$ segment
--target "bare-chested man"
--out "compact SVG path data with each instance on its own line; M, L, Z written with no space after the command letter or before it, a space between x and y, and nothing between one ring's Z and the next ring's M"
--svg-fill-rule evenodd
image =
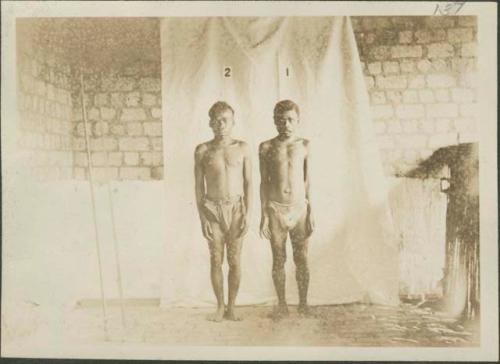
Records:
M288 315L288 309L285 296L285 281L286 241L289 234L292 244L294 261L296 266L296 277L299 294L299 303L298 310L299 314L308 314L307 295L309 280L309 272L307 258L308 240L314 228L310 198L310 183L309 162L310 154L309 141L296 136L295 132L299 122L299 108L293 101L284 100L277 103L274 109L274 121L279 135L260 144L259 151L261 181L260 192L262 213L260 228L260 234L270 240L273 258L272 276L278 298L278 305L273 314L274 318L279 319Z
M214 134L214 139L197 146L195 152L195 177L197 205L202 227L202 233L209 243L212 286L217 300L217 311L208 318L213 321L220 322L224 318L231 320L239 320L234 311L235 302L240 282L240 255L243 238L249 227L250 212L252 195L251 166L248 145L244 142L230 138L234 122L234 111L227 103L219 101L209 109L210 124ZM224 302L223 276L222 267L225 245L227 250L227 261L229 266L228 281L228 303L226 308Z

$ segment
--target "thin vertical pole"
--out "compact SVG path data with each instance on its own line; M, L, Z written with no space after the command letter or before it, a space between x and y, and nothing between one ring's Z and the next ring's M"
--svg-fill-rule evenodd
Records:
M97 226L97 222L95 198L94 184L92 162L90 152L90 145L88 131L88 123L85 102L83 70L84 69L80 68L80 92L82 108L82 114L84 125L84 130L86 151L88 166L90 191L91 197L92 209L96 247L99 275L100 290L102 307L103 323L104 332L106 341L108 340L107 315L107 310L104 292L103 275L101 258L99 234Z
M114 210L113 200L112 199L110 183L108 181L107 185L108 199L110 207L112 224L113 240L116 270L119 293L120 306L122 327L124 329L126 325L125 319L124 306L124 298L122 281L120 260L119 247L117 238L116 229Z

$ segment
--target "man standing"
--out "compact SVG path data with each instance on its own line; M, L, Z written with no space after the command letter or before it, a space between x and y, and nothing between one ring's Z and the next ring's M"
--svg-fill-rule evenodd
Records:
M197 146L195 152L195 185L197 205L204 237L208 240L210 253L211 281L217 301L217 311L208 318L213 321L220 322L224 318L231 320L239 320L234 311L235 302L240 282L241 269L240 264L240 255L243 238L249 227L252 194L251 167L248 145L244 142L230 138L234 122L234 112L231 106L225 102L218 101L209 109L210 124L214 134L214 139ZM225 245L227 252L227 259L229 267L228 282L228 303L226 308L224 302L224 296L222 267Z
M310 152L309 141L295 135L296 129L299 123L299 107L293 101L284 100L277 103L274 109L274 120L278 133L276 137L260 144L259 153L261 179L260 192L262 214L260 228L261 235L270 240L273 257L272 277L278 298L278 305L273 315L276 320L288 316L288 309L285 296L285 281L286 241L289 234L292 244L294 261L296 266L296 277L299 294L299 303L298 310L299 314L308 314L307 295L309 280L309 272L307 259L308 239L312 233L314 226L310 196Z

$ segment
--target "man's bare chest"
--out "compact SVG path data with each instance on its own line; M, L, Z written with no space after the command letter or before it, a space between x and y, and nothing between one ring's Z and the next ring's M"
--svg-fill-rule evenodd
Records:
M271 167L278 167L284 165L294 165L302 163L304 161L306 153L305 152L305 148L301 145L289 145L287 146L273 146L269 149L267 153L267 159L269 164L270 162Z
M224 148L209 150L205 155L203 160L203 164L205 168L212 170L220 169L237 168L241 168L243 164L243 153L237 148L232 147L228 148Z

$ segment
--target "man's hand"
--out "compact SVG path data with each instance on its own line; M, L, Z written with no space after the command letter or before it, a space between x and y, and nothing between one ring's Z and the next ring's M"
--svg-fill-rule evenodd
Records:
M271 236L269 228L269 216L266 214L262 214L262 216L260 226L260 234L261 238L265 238L269 240Z
M245 236L248 230L250 222L250 218L248 214L245 214L242 219L240 227L240 232L239 230L238 238Z
M308 206L306 221L306 227L308 235L311 235L314 230L315 226L314 218L310 206Z
M206 218L202 218L201 220L202 230L203 235L208 241L212 241L213 239L213 232L210 223Z

